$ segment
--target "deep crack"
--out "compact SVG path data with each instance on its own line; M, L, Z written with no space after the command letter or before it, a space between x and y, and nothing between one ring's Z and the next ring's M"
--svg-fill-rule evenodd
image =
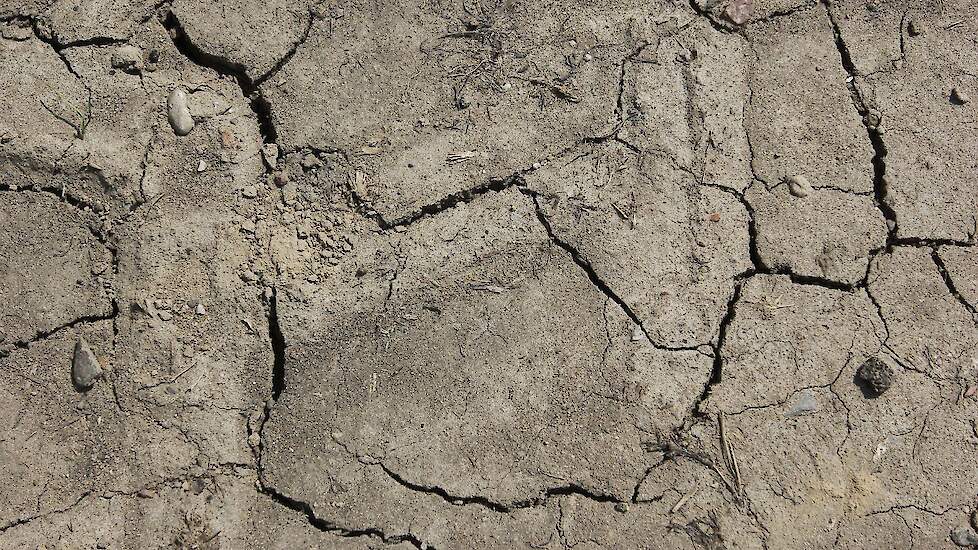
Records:
M722 381L723 369L723 357L722 352L729 328L733 321L736 314L736 308L741 296L745 279L736 283L732 294L728 302L726 312L719 325L717 340L713 346L714 352L713 364L710 377L694 404L693 413L699 416L709 416L701 410L703 404L711 395L713 387Z
M247 68L243 65L204 51L191 40L177 17L172 10L167 10L162 16L161 21L164 27L169 33L174 45L183 56L196 65L213 70L223 76L233 78L239 87L243 96L249 103L250 108L256 116L261 136L264 143L276 143L278 138L271 111L271 105L263 96L258 87L259 82L252 80L247 74Z
M277 401L286 387L285 371L286 355L286 341L281 329L278 312L278 292L277 288L273 288L271 297L269 303L269 317L268 321L269 329L269 336L273 353L272 384L272 392L271 397L273 401Z
M838 23L832 10L830 0L822 0L824 4L831 25L836 47L839 53L842 66L847 74L846 83L854 106L864 125L874 153L871 162L873 169L873 185L874 203L881 213L886 221L888 232L887 244L891 243L896 238L897 230L897 217L896 213L887 201L888 195L885 159L887 155L887 149L878 128L879 121L882 116L878 113L871 113L869 108L856 83L856 79L859 74L852 59L851 54L842 36L841 28Z
M412 534L390 535L376 528L361 529L357 530L347 529L330 523L318 517L310 504L287 496L272 488L263 485L260 491L277 503L287 508L304 515L312 526L321 531L348 538L365 537L375 537L387 544L394 544L402 542L407 542L420 549L435 550L432 546L424 543Z

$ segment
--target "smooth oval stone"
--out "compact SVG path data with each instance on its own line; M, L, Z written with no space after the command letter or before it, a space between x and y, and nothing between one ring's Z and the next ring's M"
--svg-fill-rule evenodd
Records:
M181 136L186 136L193 130L195 123L188 106L186 92L180 88L176 88L170 94L167 101L168 117L169 122L176 135Z

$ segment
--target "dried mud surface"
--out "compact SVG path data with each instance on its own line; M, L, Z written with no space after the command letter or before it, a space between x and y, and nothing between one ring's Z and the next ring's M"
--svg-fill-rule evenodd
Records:
M978 547L978 216L978 4L964 0L551 0L292 0L0 0L0 440L0 548L424 548L846 549Z

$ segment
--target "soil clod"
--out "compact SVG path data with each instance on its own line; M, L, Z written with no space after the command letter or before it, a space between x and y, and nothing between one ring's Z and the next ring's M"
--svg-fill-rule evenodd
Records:
M141 73L144 67L143 56L142 52L138 47L131 45L125 45L118 47L112 55L110 61L113 69L117 69L130 74L137 74Z
M866 384L866 388L872 396L880 396L891 387L896 373L892 366L883 360L877 357L871 357L862 364L857 371L857 377Z
M795 175L787 177L786 182L790 192L793 196L801 198L807 197L812 192L812 187L807 178L803 175Z

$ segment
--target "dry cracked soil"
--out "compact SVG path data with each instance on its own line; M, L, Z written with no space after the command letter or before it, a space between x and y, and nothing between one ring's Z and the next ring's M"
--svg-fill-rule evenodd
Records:
M649 549L928 549L978 546L978 255L975 251L978 177L978 2L965 0L0 0L0 548Z

